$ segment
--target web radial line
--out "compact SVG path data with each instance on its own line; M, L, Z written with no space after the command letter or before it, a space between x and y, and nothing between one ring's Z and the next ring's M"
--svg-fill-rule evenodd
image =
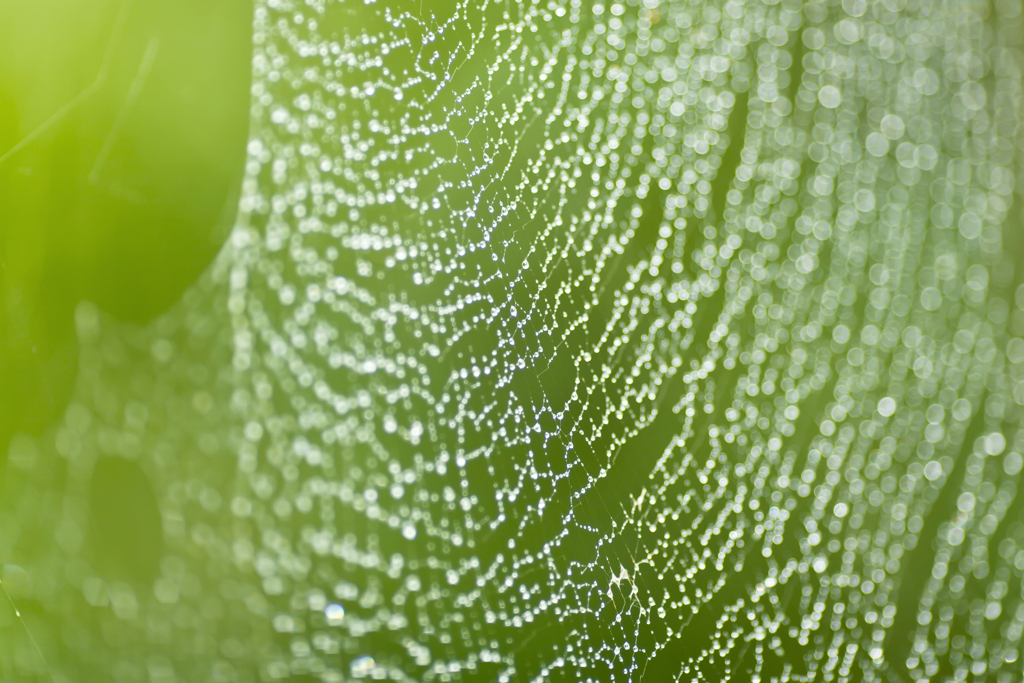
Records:
M46 657L43 653L37 641L25 622L23 617L8 591L2 579L0 579L0 588L11 606L15 615L42 661L51 680L56 680L52 670Z
M129 112L144 86L156 57L160 42L158 37L154 36L149 40L135 77L123 103L88 176L89 183L95 185L99 178L100 173L127 118Z

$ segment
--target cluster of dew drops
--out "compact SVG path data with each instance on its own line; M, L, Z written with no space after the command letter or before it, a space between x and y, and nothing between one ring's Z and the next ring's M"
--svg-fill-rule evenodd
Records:
M1020 679L1024 617L1024 519L1016 488L1024 451L1024 288L1017 290L1015 180L1024 148L1020 2L603 0L325 2L257 2L254 25L253 120L239 222L207 286L136 341L157 375L206 362L181 410L158 406L167 396L133 386L154 433L161 428L199 444L149 468L161 505L179 515L162 578L108 620L144 619L193 595L240 604L237 612L200 608L172 628L212 633L233 647L164 655L163 666L223 680L281 679L304 674L320 680L757 680ZM230 450L228 474L206 465L220 448ZM108 610L93 577L75 587ZM265 626L235 637L241 615ZM86 381L77 407L102 400Z

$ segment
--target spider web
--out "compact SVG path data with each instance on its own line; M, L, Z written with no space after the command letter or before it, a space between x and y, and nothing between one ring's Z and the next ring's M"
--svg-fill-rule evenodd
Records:
M28 622L58 680L175 681L351 680L437 681L844 680L968 679L1020 680L1024 519L1016 490L1024 449L1024 298L1012 258L1020 226L1011 208L1021 147L1021 6L1014 2L635 2L278 2L255 6L251 135L238 222L217 262L172 311L145 330L118 325L84 303L76 315L82 349L78 390L63 423L40 442L15 438L2 528L5 585L35 608ZM97 471L130 462L155 501L159 539L156 565L145 580L116 578L89 547L97 525ZM11 676L41 671L33 652L13 644L0 661Z

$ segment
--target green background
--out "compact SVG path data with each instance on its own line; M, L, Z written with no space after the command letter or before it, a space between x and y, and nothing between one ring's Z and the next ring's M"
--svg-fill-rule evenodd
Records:
M121 320L143 323L168 308L214 257L234 218L247 134L251 51L251 3L239 0L0 0L0 159L0 225L0 443L5 447L14 433L38 434L61 413L75 383L77 351L73 323L74 306L85 297Z

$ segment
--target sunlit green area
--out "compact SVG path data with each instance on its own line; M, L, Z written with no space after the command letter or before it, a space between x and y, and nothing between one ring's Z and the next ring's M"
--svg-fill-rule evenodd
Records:
M44 0L40 2L0 1L0 328L0 442L6 443L15 431L37 433L62 412L74 382L77 353L72 317L74 307L83 297L123 320L144 323L169 307L206 266L227 234L236 209L248 123L251 5L239 0L167 2L148 0Z
M20 493L6 475L7 445L13 436L39 435L63 414L76 383L79 351L73 317L75 306L85 298L123 321L144 324L167 309L208 264L227 234L235 214L249 119L248 90L251 56L251 5L239 1L189 2L47 0L43 2L4 1L0 3L0 444L0 487L8 500ZM113 468L96 474L92 508L104 531L92 542L112 576L145 572L159 545L159 520L139 471ZM3 598L2 674L18 681L39 666L29 635ZM8 536L3 543L3 580L17 596L21 572L9 563L11 543L39 544ZM31 600L20 607L29 620L35 611Z

